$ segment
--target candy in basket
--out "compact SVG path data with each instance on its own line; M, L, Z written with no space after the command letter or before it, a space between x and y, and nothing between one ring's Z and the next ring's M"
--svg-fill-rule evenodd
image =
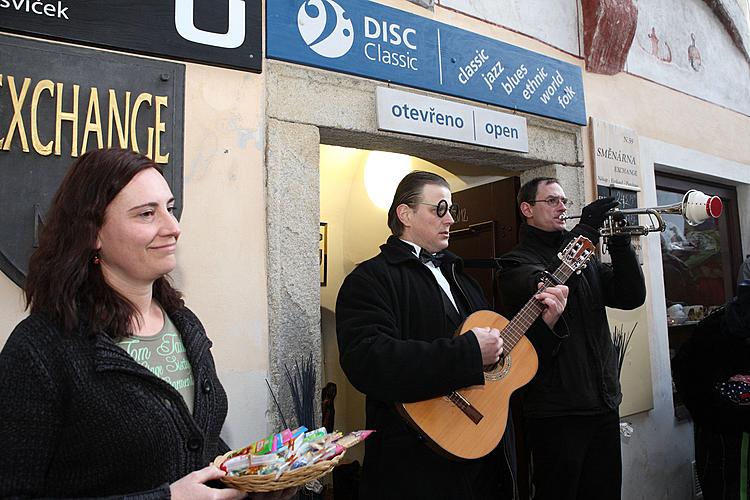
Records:
M288 429L217 458L214 463L228 474L221 480L235 488L250 492L274 491L291 487L299 486L316 479L330 472L338 463L347 449L361 442L374 431L369 430L357 431L344 435L339 432L328 433L324 427L309 432L304 426L293 430Z

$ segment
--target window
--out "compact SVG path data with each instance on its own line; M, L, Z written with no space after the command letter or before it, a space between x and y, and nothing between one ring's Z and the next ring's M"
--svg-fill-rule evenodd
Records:
M690 226L680 214L663 215L667 228L660 234L669 337L670 357L674 356L682 343L691 335L694 325L714 309L726 303L735 293L737 275L742 258L741 254L736 192L733 187L707 183L698 183L692 180L660 174L656 176L657 205L664 206L679 204L688 190L696 189L710 195L720 196L724 205L723 213L719 219L710 218L696 226ZM679 420L688 415L675 392L674 397L675 413Z

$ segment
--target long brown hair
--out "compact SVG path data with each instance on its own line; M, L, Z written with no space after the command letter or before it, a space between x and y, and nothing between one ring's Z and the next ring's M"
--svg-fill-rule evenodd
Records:
M54 197L39 239L39 246L30 258L29 269L24 288L27 308L33 313L44 313L65 332L72 332L84 325L89 333L103 332L114 339L132 335L132 320L141 320L135 306L106 283L99 265L94 264L97 236L103 224L106 208L136 174L151 167L163 174L161 168L143 155L124 149L103 149L85 153L72 164ZM180 292L173 288L167 275L157 279L153 285L153 296L168 313L184 306Z

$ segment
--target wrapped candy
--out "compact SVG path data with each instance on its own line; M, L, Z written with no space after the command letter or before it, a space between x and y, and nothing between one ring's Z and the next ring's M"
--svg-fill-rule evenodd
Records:
M286 471L294 470L323 461L332 459L367 438L373 431L356 431L344 436L339 432L328 433L324 427L309 431L306 427L302 426L293 430L287 429L250 444L246 447L229 454L229 458L221 464L221 468L226 471L228 476L240 476L249 474L266 475L274 474L277 478Z

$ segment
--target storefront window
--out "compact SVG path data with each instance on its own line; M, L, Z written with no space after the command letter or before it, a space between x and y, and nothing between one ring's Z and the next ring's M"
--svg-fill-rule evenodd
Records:
M739 249L739 232L735 190L730 187L699 183L673 177L657 176L657 202L660 207L679 204L689 189L696 189L710 195L720 196L724 205L724 211L719 219L709 218L698 225L690 225L681 214L663 214L666 230L660 234L669 338L670 356L674 356L681 345L692 334L694 326L707 315L727 302L734 294L736 277L741 256ZM688 416L678 397L674 392L675 415L679 419Z
M728 245L722 246L722 231L720 219L708 219L696 226L692 226L679 214L664 215L666 229L661 235L661 243L666 299L670 324L681 324L698 321L713 308L724 304L728 298L726 291L731 288L731 283L725 283L728 278L723 268L723 262L728 259ZM657 201L660 206L670 205L681 202L684 193L679 193L657 190Z

